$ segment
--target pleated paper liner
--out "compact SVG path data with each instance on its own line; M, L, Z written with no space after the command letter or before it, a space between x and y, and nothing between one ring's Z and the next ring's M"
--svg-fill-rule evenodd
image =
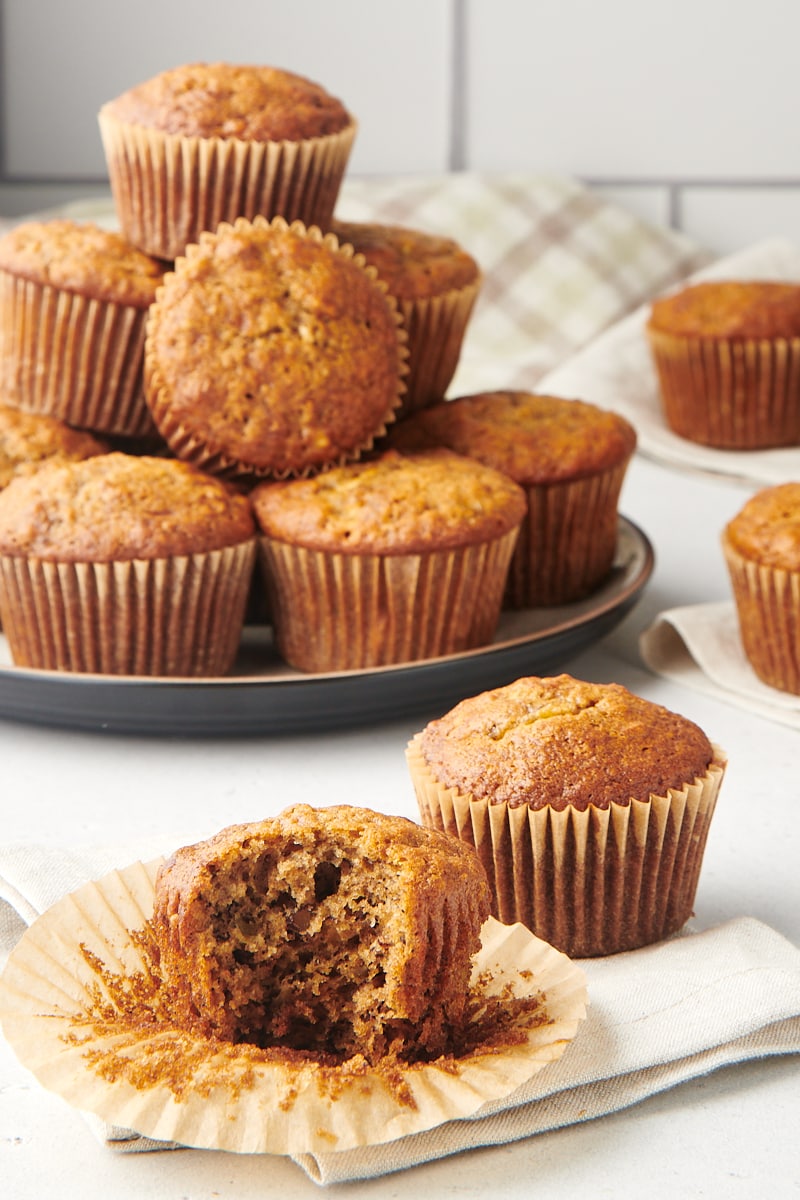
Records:
M4 401L31 412L51 415L79 428L137 438L156 434L154 422L144 399L143 366L147 309L97 300L0 272L0 364Z
M278 649L282 657L295 668L311 672L346 671L459 653L491 642L498 622L510 558L517 535L516 528L491 542L419 554L341 554L307 549L262 536L259 543Z
M701 444L724 449L759 449L800 444L800 339L707 339L672 336L656 329L647 330L659 382L662 403L667 424L677 435Z
M246 485L264 479L282 479L306 476L359 459L371 449L396 419L405 394L408 369L408 337L397 302L389 293L377 273L351 245L339 242L333 233L323 234L317 226L307 226L301 221L286 222L282 216L268 221L256 215L252 221L242 217L230 223L234 229L246 229L251 225L257 231L273 229L278 233L289 231L295 236L314 242L347 260L366 273L384 298L388 319L395 328L397 339L397 378L391 397L382 412L376 408L371 425L363 422L363 428L355 430L351 412L345 424L350 440L347 445L331 448L329 459L321 460L316 456L293 464L247 461L231 452L225 444L224 426L216 440L182 421L172 408L170 387L163 380L150 337L146 336L144 373L146 400L159 432L176 456L215 476ZM198 244L186 246L186 261L204 252L212 245L215 235L207 232L200 235ZM159 289L149 315L149 324L151 331L159 316L159 305L164 303L163 289ZM341 369L346 372L346 359ZM179 269L181 260L174 265Z
M408 335L409 371L406 381L406 391L397 415L401 417L441 400L444 396L457 368L466 331L481 285L481 279L473 283L439 296L410 300L400 299L398 303Z
M523 485L528 501L528 511L520 528L519 539L511 562L504 604L509 609L558 605L582 599L596 589L610 573L616 552L618 527L618 501L628 464L627 460L614 468L582 479L546 485Z
M423 825L444 830L475 846L487 872L494 897L493 914L504 923L521 922L536 934L574 958L611 954L659 941L678 931L691 915L709 829L726 763L725 754L715 746L715 758L704 776L679 789L603 809L590 804L584 812L570 806L561 811L491 803L440 785L428 768L418 744L418 735L407 748L407 758Z
M158 862L133 864L65 897L32 925L12 952L0 983L0 1017L4 1034L22 1063L47 1087L79 1109L152 1138L189 1146L248 1153L318 1153L378 1144L477 1113L485 1103L506 1098L563 1054L585 1016L587 998L583 971L523 928L487 921L471 984L472 1045L465 1055L383 1071L356 1060L335 1069L246 1046L206 1041L171 1024L148 933ZM487 1019L486 1009L498 1014L494 1024Z
M98 117L114 203L122 231L134 245L161 259L173 260L204 231L213 231L222 222L233 222L237 217L276 216L326 228L330 221L358 127L354 121L340 132L299 141L251 142L233 138L206 138L175 135L121 123L103 108Z
M784 692L800 694L800 573L759 564L745 559L733 547L727 535L723 535L722 544L733 592L742 642L745 654L755 672L763 682Z
M119 675L174 676L221 676L231 667L238 649L256 550L254 538L237 545L187 556L102 563L69 563L0 555L0 616L15 665L46 669Z

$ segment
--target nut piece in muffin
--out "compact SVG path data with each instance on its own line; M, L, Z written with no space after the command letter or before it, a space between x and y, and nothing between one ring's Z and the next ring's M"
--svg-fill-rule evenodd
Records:
M28 412L0 403L0 488L6 487L16 475L30 472L51 458L78 460L109 452L109 445L88 432L75 429L54 417Z
M670 429L683 438L717 448L746 450L800 444L800 283L725 280L697 283L654 301L646 331L658 377L665 418Z
M276 216L326 226L331 217L356 133L356 122L341 102L315 82L276 67L218 62L185 64L163 72L139 84L103 105L98 118L115 205L123 232L134 244L161 258L174 259L205 230L213 231L222 221L233 222L237 217Z
M505 603L510 608L547 606L573 602L593 592L610 573L616 552L619 495L636 442L635 430L624 417L589 403L513 390L504 390L464 396L432 406L405 419L390 430L386 443L402 451L438 445L474 458L509 475L526 493L528 508L511 565Z
M723 530L722 544L731 582L744 652L754 671L763 682L782 691L800 694L800 482L789 482L756 492Z
M440 449L411 456L389 451L371 460L332 469L308 479L259 484L250 495L260 533L260 558L268 590L279 652L293 666L308 671L349 670L438 656L470 649L490 641L496 627L510 559L525 509L524 493L508 477L474 461Z
M334 220L330 228L341 242L351 244L376 271L398 303L408 335L409 373L406 382L407 388L399 416L442 400L456 370L466 329L481 285L481 275L477 262L456 242L450 238L400 226Z
M408 763L424 824L450 832L475 846L486 868L493 894L493 914L505 923L520 922L565 953L578 957L609 954L661 940L680 929L691 915L707 836L726 760L696 724L617 685L587 683L562 674L554 677L528 677L464 700L420 732L407 747Z
M389 1055L412 1060L442 1054L465 1009L473 955L480 947L480 928L489 914L489 893L483 868L474 852L455 839L404 819L346 805L317 809L299 803L272 819L229 827L207 841L178 850L159 870L152 923L159 945L162 977L173 986L179 1019L206 1036L309 1053L324 1060L342 1061L360 1055L372 1063Z
M139 251L118 233L66 219L22 222L0 238L0 386L5 402L26 410L53 416L74 426L106 434L140 437L154 433L154 426L143 397L143 356L146 318L166 265Z
M405 337L394 300L348 246L340 248L334 236L277 218L271 222L259 219L222 225L214 234L203 234L167 276L150 313L145 352L146 397L161 433L175 453L212 473L233 477L287 477L359 457L393 418L402 394L406 352Z
M221 675L231 666L238 647L255 554L254 525L249 501L224 484L177 460L111 453L75 462L52 460L31 474L15 478L0 494L0 615L15 664L56 670L133 675Z

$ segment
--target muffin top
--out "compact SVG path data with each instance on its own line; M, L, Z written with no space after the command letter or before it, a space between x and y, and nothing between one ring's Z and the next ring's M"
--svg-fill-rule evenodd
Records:
M730 546L743 557L766 566L791 571L800 571L800 482L787 482L758 492L747 501L741 510L726 526L724 536Z
M656 331L690 337L749 338L800 337L800 284L769 281L708 281L693 285L655 301L652 305L649 328Z
M473 544L499 537L520 523L526 508L524 493L507 476L443 449L405 456L389 450L375 459L331 469L309 479L261 484L250 494L258 526L270 537L310 549L346 553L404 554Z
M303 225L256 217L253 222L240 219L201 236L167 275L150 312L145 350L145 385L157 425L178 454L187 458L181 442L186 435L210 461L217 457L254 474L285 476L356 457L391 420L402 395L406 349L396 304L370 270L347 248L340 250L335 240Z
M6 487L15 476L37 468L43 461L54 457L75 460L106 453L108 446L88 432L74 429L58 419L45 414L31 413L0 403L0 487Z
M570 400L518 391L496 391L470 395L443 402L417 412L391 429L387 443L401 451L441 445L505 472L522 485L555 483L589 476L626 462L634 451L637 435L628 421L619 415L579 400Z
M204 138L216 137L258 142L295 141L338 133L352 123L352 118L340 101L329 94L319 85L301 76L269 66L233 64L219 62L186 64L163 72L135 86L104 105L100 115L106 114L125 124L135 124L167 134Z
M365 223L334 221L330 228L340 241L350 244L374 267L392 295L402 300L426 299L475 283L480 276L476 261L452 239L399 226Z
M40 285L45 285L98 300L144 309L151 305L167 265L135 248L118 233L106 230L89 223L78 223L65 218L43 221L29 221L14 227L0 239L0 269Z
M243 542L253 535L254 525L249 501L226 485L177 460L144 456L136 457L116 452L73 462L50 460L32 474L16 478L0 494L0 553L69 562L147 559L203 552Z
M586 683L564 674L556 677L529 677L462 701L443 717L430 723L414 741L438 783L492 803L562 810L570 806L583 811L591 805L603 809L679 788L704 774L714 758L714 749L704 733L691 721L629 692L622 685Z

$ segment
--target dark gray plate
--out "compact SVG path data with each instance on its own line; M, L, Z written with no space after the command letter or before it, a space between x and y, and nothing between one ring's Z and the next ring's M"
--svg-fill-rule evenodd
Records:
M465 696L510 682L523 674L544 674L562 665L615 626L632 607L653 571L654 555L648 538L631 522L621 516L614 569L604 586L585 600L559 608L522 610L502 614L493 643L466 653L382 668L306 676L284 665L273 649L269 628L246 628L240 654L231 674L223 678L201 679L100 676L36 670L0 664L0 717L72 729L169 736L226 736L304 732L373 723L421 712L441 713Z

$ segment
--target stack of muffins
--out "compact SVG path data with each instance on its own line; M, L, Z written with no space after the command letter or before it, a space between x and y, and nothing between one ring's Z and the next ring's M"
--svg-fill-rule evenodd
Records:
M505 393L443 404L482 280L477 262L452 239L417 230L338 221L333 214L357 126L350 112L318 85L284 70L219 63L186 65L160 74L103 105L99 118L120 234L65 220L26 222L0 241L0 395L9 407L101 437L106 463L50 466L34 480L16 480L0 496L0 613L15 662L30 666L109 673L224 674L233 664L252 587L264 581L277 649L291 665L310 672L357 669L469 650L491 641L504 603L518 607L568 603L593 591L610 573L616 543L617 499L636 436L626 421L579 402ZM444 421L414 430L416 417L441 411Z

